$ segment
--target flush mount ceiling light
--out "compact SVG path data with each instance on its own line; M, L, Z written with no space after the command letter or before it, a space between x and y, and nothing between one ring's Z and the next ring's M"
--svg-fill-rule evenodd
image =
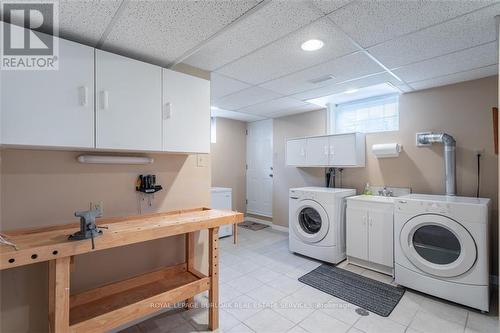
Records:
M315 51L320 49L324 46L324 42L320 40L316 39L312 39L306 41L301 44L301 49L305 51Z
M359 89L350 89L346 91L345 92L345 93L350 94L355 93L359 91Z

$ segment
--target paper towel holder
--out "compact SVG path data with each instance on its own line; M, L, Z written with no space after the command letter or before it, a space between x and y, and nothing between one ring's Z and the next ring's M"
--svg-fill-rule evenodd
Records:
M398 157L402 150L403 146L397 143L386 143L384 144L376 144L372 145L372 151L374 155L378 158L385 158Z

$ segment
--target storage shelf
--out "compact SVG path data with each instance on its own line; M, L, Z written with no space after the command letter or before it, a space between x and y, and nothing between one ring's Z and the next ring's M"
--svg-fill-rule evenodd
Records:
M70 332L102 332L117 326L117 322L124 323L158 311L162 307L177 303L209 289L211 284L209 278L197 272L188 272L185 264L181 264L112 284L71 296L70 303Z

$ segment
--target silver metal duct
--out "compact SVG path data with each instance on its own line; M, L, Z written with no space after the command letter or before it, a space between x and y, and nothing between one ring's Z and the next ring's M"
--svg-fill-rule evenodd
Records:
M429 146L435 143L440 143L444 144L444 152L445 174L445 181L446 195L452 196L456 196L456 156L455 152L456 146L456 142L454 138L450 135L446 133L436 133L429 132L425 133L417 133L417 146Z

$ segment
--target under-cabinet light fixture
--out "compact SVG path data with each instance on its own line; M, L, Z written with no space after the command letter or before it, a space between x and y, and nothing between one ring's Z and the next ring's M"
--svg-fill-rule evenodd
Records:
M134 165L151 164L154 162L154 159L150 157L128 156L117 156L95 155L80 155L77 159L79 163L94 164L130 164Z

